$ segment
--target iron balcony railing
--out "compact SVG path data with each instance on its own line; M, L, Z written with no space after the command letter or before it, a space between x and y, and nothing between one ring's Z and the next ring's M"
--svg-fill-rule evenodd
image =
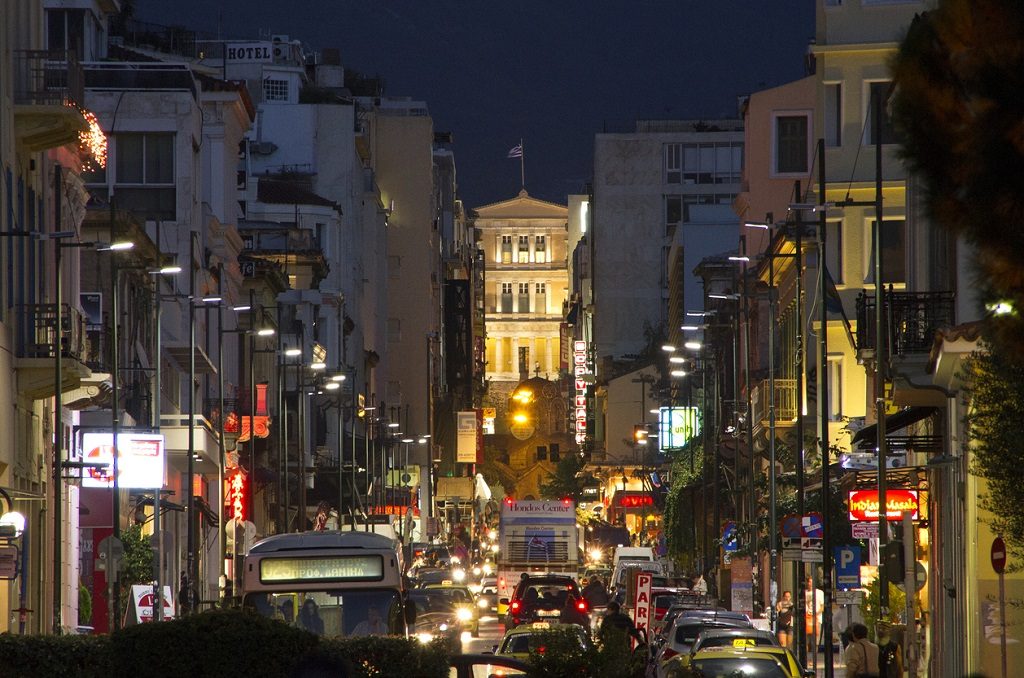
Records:
M890 355L895 356L927 353L931 350L936 330L955 324L955 296L953 292L936 292L926 293L898 292L890 290L884 294L883 309L883 336L887 338ZM874 296L863 292L857 299L857 350L875 350L876 306Z
M775 418L777 423L795 419L797 415L797 404L796 379L788 379L778 378L774 380L775 398ZM759 421L768 422L770 417L770 380L765 379L761 381L757 387L757 396L754 415Z
M81 106L84 101L84 79L83 70L74 52L62 50L14 50L13 55L13 100L16 105L68 105Z
M54 358L57 344L56 319L56 304L51 304L20 305L17 310L19 316L17 342L17 356L24 358ZM68 305L62 305L61 331L62 357L83 360L89 355L89 341L86 329L86 319L78 310Z

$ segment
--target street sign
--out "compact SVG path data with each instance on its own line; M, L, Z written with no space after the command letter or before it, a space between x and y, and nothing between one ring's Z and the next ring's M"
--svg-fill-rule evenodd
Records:
M781 528L782 536L786 538L793 538L798 539L804 536L800 516L796 514L790 514L782 517Z
M788 561L801 561L803 558L803 549L798 547L796 548L783 548L782 553L783 560Z
M645 636L648 634L651 622L652 590L653 576L649 572L638 571L635 576L636 602L634 608L634 623L638 630L642 629Z
M864 592L859 590L836 590L834 593L834 599L836 604L841 605L859 605L863 602Z
M815 548L805 548L801 550L801 560L804 562L819 563L823 563L823 552L821 548Z
M879 532L879 526L878 522L852 522L851 527L852 537L856 539L877 539Z
M997 536L993 541L991 549L991 561L993 569L997 574L1002 574L1005 570L1007 556L1005 544L1002 538Z
M823 520L821 514L817 513L809 513L803 517L802 524L802 536L814 539L823 539Z
M915 564L915 592L921 591L927 581L927 570L921 562L917 561ZM900 590L905 592L905 584L903 580L893 582Z
M738 550L737 527L735 521L730 520L725 522L723 532L722 540L723 550L728 553L734 552Z
M17 547L13 545L0 546L0 580L12 580L16 578L18 573L18 567L19 555Z
M834 547L836 587L842 590L861 587L860 575L861 553L861 546L850 545Z

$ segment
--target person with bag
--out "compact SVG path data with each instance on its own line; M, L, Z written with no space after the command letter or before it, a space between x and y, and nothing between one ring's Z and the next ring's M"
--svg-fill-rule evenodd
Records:
M777 635L779 642L782 647L789 648L792 637L794 609L791 591L786 590L776 605L777 621Z
M876 625L876 636L879 648L879 675L883 678L903 678L902 648L891 635L891 625L884 621L879 621Z
M853 639L844 652L844 661L846 668L846 677L851 678L879 678L879 647L867 639L867 627L860 623L853 623L850 628Z

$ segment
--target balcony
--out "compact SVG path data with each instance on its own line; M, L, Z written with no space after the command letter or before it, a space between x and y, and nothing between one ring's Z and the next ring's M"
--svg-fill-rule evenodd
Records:
M787 424L797 418L797 402L796 379L774 379L775 403L775 418L777 426ZM771 381L766 379L758 383L752 396L752 406L755 419L761 421L764 426L768 426L770 422L770 392Z
M925 356L930 352L936 331L955 324L955 296L953 292L916 293L908 292L895 292L891 290L884 294L883 323L883 332L888 341L888 350L893 358L918 355ZM858 354L861 359L874 357L876 320L874 295L860 294L857 300L857 342Z
M16 365L19 392L35 399L45 399L53 396L55 391L55 362L57 342L56 321L56 306L52 304L20 305L17 310ZM92 373L84 362L89 353L89 342L86 330L86 319L75 309L68 305L62 305L61 331L62 361L61 393L65 393L78 388L82 380Z
M84 102L84 81L83 70L74 52L59 50L15 50L13 54L13 98L15 117L14 129L17 142L33 153L78 142L79 133L89 128L80 108Z

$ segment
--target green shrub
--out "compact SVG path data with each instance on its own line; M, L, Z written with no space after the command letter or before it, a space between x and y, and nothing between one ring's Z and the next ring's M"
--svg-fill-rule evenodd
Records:
M425 646L413 639L371 636L345 639L323 639L317 648L310 653L310 658L322 658L333 664L341 663L348 669L352 678L411 678L415 676L437 676L442 678L448 675L448 660L451 648L441 638Z
M110 660L110 646L106 636L22 636L0 633L0 674L6 678L36 678L44 676L48 678L103 678L109 676Z
M630 678L643 677L646 664L643 650L631 652L626 634L616 629L610 629L604 641L587 648L581 648L576 632L563 629L553 629L538 638L528 660L530 667L529 676L539 678L559 678L568 677L591 678Z

